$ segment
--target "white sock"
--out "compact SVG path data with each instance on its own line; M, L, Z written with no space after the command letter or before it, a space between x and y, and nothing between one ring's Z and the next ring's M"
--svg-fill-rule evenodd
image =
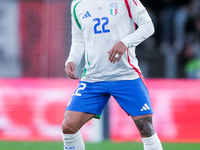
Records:
M85 146L80 130L76 133L74 134L62 134L63 142L64 146L64 150L70 150L68 149L73 150L85 150Z
M145 138L142 138L143 143L144 147L144 150L163 150L162 146L157 134L155 133L153 136Z

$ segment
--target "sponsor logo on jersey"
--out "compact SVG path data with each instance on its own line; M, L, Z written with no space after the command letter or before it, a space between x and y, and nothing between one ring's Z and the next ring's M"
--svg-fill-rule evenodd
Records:
M146 12L146 9L141 10L143 11L138 12L138 15L141 15Z
M111 15L116 16L118 13L118 4L116 3L110 3L110 11Z
M86 18L91 17L90 13L88 11L84 14L83 19Z
M100 10L102 9L102 8L101 6L96 9Z

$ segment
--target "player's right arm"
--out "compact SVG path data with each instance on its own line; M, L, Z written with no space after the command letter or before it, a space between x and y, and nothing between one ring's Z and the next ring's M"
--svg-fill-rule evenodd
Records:
M73 1L71 5L71 13L72 27L71 32L72 30L72 42L68 59L67 60L65 63L65 70L68 76L73 79L77 79L77 77L75 75L75 66L79 64L83 56L84 52L85 45L82 31L81 26L78 20L77 15L77 7L81 1L82 0L76 0L78 1Z

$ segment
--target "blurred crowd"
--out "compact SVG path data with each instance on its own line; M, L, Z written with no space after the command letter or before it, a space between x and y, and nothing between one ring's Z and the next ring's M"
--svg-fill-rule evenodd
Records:
M196 78L200 78L200 0L141 0L148 10L151 17L154 23L156 30L155 34L151 40L150 44L148 44L149 49L157 49L162 53L165 58L165 62L166 74L168 74L168 77L175 77Z

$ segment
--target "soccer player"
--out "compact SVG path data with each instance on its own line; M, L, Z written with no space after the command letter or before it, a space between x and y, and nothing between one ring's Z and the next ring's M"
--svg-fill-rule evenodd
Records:
M68 76L72 79L78 79L75 74L75 66L78 65L81 60L83 55L85 56L85 65L81 79L78 86L70 100L66 109L62 126L64 149L66 150L70 149L85 150L84 142L80 130L81 127L92 118L100 118L102 111L109 99L111 95L114 97L124 111L131 116L140 133L144 146L144 150L162 150L162 145L154 129L152 122L152 116L153 112L148 92L142 74L138 65L138 61L135 55L135 47L154 33L154 26L145 8L139 0L73 0L71 7L72 25L72 43L70 53L65 65L66 66L65 70Z

